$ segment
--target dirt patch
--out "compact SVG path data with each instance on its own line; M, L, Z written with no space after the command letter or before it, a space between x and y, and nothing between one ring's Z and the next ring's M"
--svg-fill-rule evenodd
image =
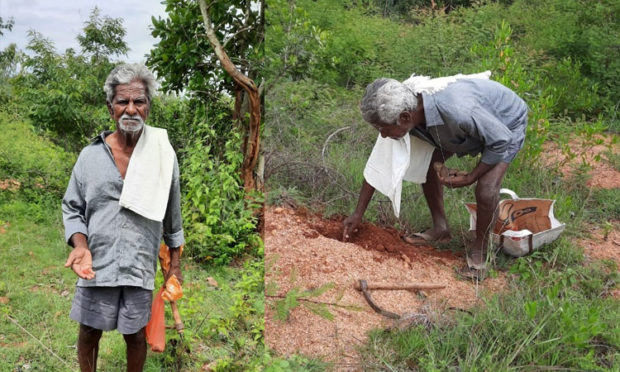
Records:
M7 179L3 180L0 180L0 190L16 191L20 188L21 184L18 180L14 179Z
M614 261L619 268L620 266L620 235L619 231L620 227L620 221L612 220L607 227L589 226L587 230L588 231L587 238L578 240L578 244L584 248L584 253L588 259L602 259Z
M598 135L592 140L586 141L576 137L568 142L572 152L577 155L571 159L557 144L550 142L545 144L544 163L553 167L560 163L560 171L568 178L574 177L580 170L582 165L586 164L590 178L586 183L589 188L610 189L616 189L620 187L620 173L614 168L613 163L609 158L619 156L620 148L614 135L608 136ZM587 237L578 239L577 244L583 247L587 262L600 259L612 260L620 268L620 236L618 232L620 225L620 221L610 219L608 227L589 226ZM616 298L620 298L620 289L616 287L610 291L610 295ZM599 141L597 145L590 145L595 141Z
M578 240L578 244L584 248L584 253L586 257L586 262L594 260L610 260L615 262L617 268L620 267L620 221L614 220L610 222L610 226L605 227L589 226L587 238ZM609 295L615 298L620 298L620 288L618 285L610 290Z
M329 309L335 319L330 321L299 306L292 310L287 321L275 320L273 305L278 297L267 297L265 338L267 345L281 355L298 353L310 356L318 356L334 362L338 371L359 371L356 346L366 341L368 331L374 328L400 325L374 312L354 285L359 279L365 279L370 284L394 284L429 283L445 285L443 289L414 292L399 290L378 290L370 292L376 303L386 310L400 314L419 314L429 318L448 313L455 308L468 308L476 304L482 292L500 290L505 287L506 279L503 273L479 283L456 279L455 269L464 265L462 254L426 246L413 246L403 243L397 230L364 224L350 242L341 242L341 219L325 220L301 210L267 207L265 214L265 246L266 262L270 263L264 279L268 286L276 284L276 296L282 296L295 288L302 290L320 287L328 283L334 284L333 289L311 300L326 303L337 303L343 306L353 306L358 310L330 305Z
M367 223L363 223L359 229L351 238L349 242L354 244L366 250L372 250L385 253L384 257L402 258L407 262L415 262L428 263L431 261L445 265L464 262L463 253L459 252L443 251L431 246L413 246L404 242L401 238L401 233L396 229L389 227L380 227ZM320 219L312 223L310 227L315 230L318 234L327 238L340 241L342 238L342 226L343 216L329 220L324 220ZM407 256L408 259L403 258L403 255Z
M571 159L556 143L550 141L545 143L544 164L554 167L560 164L560 170L562 174L572 177L578 172L581 165L586 164L591 168L588 172L590 178L586 183L588 187L607 189L620 188L620 173L612 165L607 157L610 152L616 157L620 152L619 146L615 144L613 136L608 137L600 135L595 137L594 141L598 141L602 143L595 146L591 145L592 141L587 142L579 138L575 138L569 141L569 146L575 157Z

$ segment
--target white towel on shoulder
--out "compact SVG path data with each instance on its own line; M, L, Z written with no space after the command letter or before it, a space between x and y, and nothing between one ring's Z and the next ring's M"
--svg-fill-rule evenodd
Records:
M175 156L174 151L170 143L165 129L152 127L145 125L142 133L134 149L129 162L119 203L123 207L127 208L151 220L162 221L166 211L171 184Z
M460 79L486 79L488 80L491 75L491 71L488 70L483 72L474 74L459 74L451 76L441 77L432 79L427 76L423 76L413 75L403 82L404 84L416 94L422 93L431 94L431 95L442 90L451 83L455 82Z
M426 182L426 175L434 149L432 145L416 137L407 135L398 140L384 138L379 135L364 170L364 179L378 191L387 196L392 203L395 216L399 216L402 186L403 180L421 184Z
M426 176L434 150L434 146L414 136L406 135L398 140L383 138L380 134L365 167L364 172L365 180L378 191L387 196L392 203L395 216L399 217L402 186L403 180L421 184L426 182ZM440 91L450 84L460 79L489 79L491 72L487 71L481 73L465 75L460 74L432 79L427 76L419 76L413 75L402 83L416 94L422 93L433 94Z

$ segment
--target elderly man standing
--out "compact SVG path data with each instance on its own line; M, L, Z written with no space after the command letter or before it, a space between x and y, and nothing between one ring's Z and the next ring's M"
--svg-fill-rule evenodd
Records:
M432 217L433 227L409 240L413 244L423 244L434 241L450 240L450 230L446 219L443 198L443 187L463 187L476 183L475 194L477 205L476 238L467 256L468 274L477 277L485 268L487 243L490 229L495 223L501 182L510 163L524 144L528 112L527 104L512 91L499 83L486 78L456 79L434 93L414 92L411 87L392 79L377 79L367 87L361 106L363 118L379 131L381 136L399 140L408 134L412 135L433 146L431 163L443 162L453 154L475 156L482 153L476 168L467 173L440 176L432 167L425 167L426 181L421 185ZM366 179L362 186L356 210L344 223L343 237L345 241L359 224L375 189Z
M82 371L95 371L99 341L103 331L118 329L127 344L127 371L142 371L146 356L145 327L149 319L161 236L171 249L171 268L168 276L175 275L182 281L179 260L179 248L184 242L181 220L179 174L176 156L167 138L166 130L145 126L155 88L155 78L145 66L136 64L124 64L116 67L109 75L104 85L109 113L116 125L116 131L104 131L82 150L74 167L62 204L66 240L73 248L65 264L79 276L70 315L72 319L80 323L78 342L78 361Z

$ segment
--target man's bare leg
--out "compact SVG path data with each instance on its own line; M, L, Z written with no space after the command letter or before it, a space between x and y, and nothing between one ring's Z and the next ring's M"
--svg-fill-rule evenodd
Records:
M138 372L142 371L144 366L147 352L146 339L145 332L145 328L142 328L141 330L134 334L123 335L124 339L126 343L127 363L127 372Z
M98 354L98 345L102 334L102 330L96 329L80 323L77 348L78 352L78 362L82 372L92 372L96 371L96 366Z
M499 192L502 181L509 164L501 162L497 164L477 181L475 192L477 206L476 229L476 238L469 254L470 261L475 265L482 265L486 259L485 255L489 236L497 217L497 210L499 199Z
M442 154L440 150L435 149L432 156L431 163L427 172L426 181L422 186L423 192L432 217L433 227L424 232L435 239L448 238L450 237L450 232L445 213L443 195L443 186L440 182L436 172L435 171L433 165L436 161L443 163L453 154L449 153Z

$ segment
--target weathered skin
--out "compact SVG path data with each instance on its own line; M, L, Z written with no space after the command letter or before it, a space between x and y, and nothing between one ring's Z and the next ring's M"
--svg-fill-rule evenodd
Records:
M444 162L453 154L435 149L431 162L434 167L429 167L426 183L422 184L423 192L430 210L433 223L433 228L424 232L434 240L450 237L450 231L445 214L443 195L443 186L454 188L467 186L476 183L475 194L478 207L477 212L476 238L472 245L469 255L471 262L475 265L482 265L485 261L485 254L488 241L489 229L495 220L496 207L499 201L499 191L501 183L509 164L504 162L492 165L481 162L470 172L451 170L445 167ZM369 123L379 131L382 137L389 137L397 140L408 134L410 130L416 127L426 128L422 96L418 95L417 109L413 111L404 111L399 116L398 122L392 125L379 122ZM349 239L352 233L357 229L375 189L364 180L360 193L356 210L343 223L343 241Z
M128 84L121 84L116 87L113 101L107 104L110 115L117 125L116 131L106 137L106 142L110 147L117 167L124 180L130 158L143 129L135 130L140 123L136 120L126 119L121 120L122 115L139 116L144 123L149 115L150 105L144 84L138 80L134 80ZM103 331L81 324L78 339L78 360L81 371L95 371L98 352L98 345ZM96 274L92 269L92 257L87 245L87 237L79 232L71 236L71 241L74 248L65 263L65 267L70 267L81 278L88 280L94 278ZM123 335L127 349L127 372L142 371L145 362L147 350L145 332L145 327L135 334ZM174 274L182 284L183 279L180 267L179 252L178 247L170 249L171 267L165 279Z

